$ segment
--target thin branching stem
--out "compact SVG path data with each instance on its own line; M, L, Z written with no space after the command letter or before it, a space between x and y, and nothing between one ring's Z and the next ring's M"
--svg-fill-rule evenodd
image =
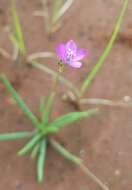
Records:
M80 104L85 104L100 105L108 106L117 107L128 107L132 106L132 101L126 102L122 100L118 100L116 101L108 99L98 98L84 98L80 100Z
M81 159L75 155L70 152L66 149L59 143L55 140L53 139L49 139L49 142L53 148L56 151L64 157L65 159L70 161L81 168L82 171L88 176L97 184L104 190L109 190L109 188L98 178L84 165L82 159Z
M82 163L80 163L80 167L83 172L87 175L96 183L104 190L109 190L109 188L97 177Z

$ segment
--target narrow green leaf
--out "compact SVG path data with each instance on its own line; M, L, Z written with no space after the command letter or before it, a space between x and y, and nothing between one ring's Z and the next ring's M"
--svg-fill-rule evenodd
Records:
M25 138L29 138L33 136L33 132L16 132L12 133L8 133L0 134L0 141L9 141L21 139Z
M40 109L41 119L43 117L43 113L45 109L45 99L46 98L42 97L40 99L40 105L39 109L40 107L39 111Z
M32 138L23 148L19 150L18 155L22 156L23 155L24 155L28 152L38 143L42 136L40 135L42 134L37 134L33 137Z
M39 146L40 144L39 143L35 145L31 153L31 159L34 159L36 157L39 150Z
M95 77L97 73L98 73L105 61L108 56L109 55L112 48L119 32L120 30L123 19L128 6L128 0L124 0L123 8L122 9L117 21L115 28L110 40L109 41L103 53L99 59L97 63L92 70L88 75L84 81L81 87L80 94L81 97L82 95L90 85L92 81Z
M44 125L47 125L49 121L49 117L51 112L54 100L55 94L54 92L50 94L47 101L45 108L43 111L42 116L42 121Z
M16 38L17 43L15 43L22 53L26 53L26 49L24 40L23 35L22 29L21 26L19 17L16 9L16 5L14 0L12 0L12 16L15 29L14 38L15 40Z
M98 111L98 109L89 109L88 111L80 112L72 112L62 116L53 121L48 127L48 130L51 129L49 130L57 128L58 129L65 127L65 125L67 125L83 118L92 116L93 115L97 113Z
M7 89L11 94L14 98L20 107L24 112L28 118L32 121L33 125L37 128L39 128L40 125L39 122L37 118L30 110L18 94L13 87L5 75L1 74L3 75L0 75L0 80L3 82Z
M18 50L19 48L19 42L16 38L14 34L10 34L9 37L11 41Z
M47 140L43 140L40 144L39 155L38 155L37 170L37 174L38 182L42 182L43 180L43 175L44 167L44 163L46 155Z
M60 144L56 141L52 139L50 139L49 142L54 149L66 159L72 162L77 165L80 165L82 162L82 160L76 156L71 153Z

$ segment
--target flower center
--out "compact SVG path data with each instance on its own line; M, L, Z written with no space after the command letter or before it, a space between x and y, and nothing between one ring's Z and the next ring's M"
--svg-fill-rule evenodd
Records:
M68 49L66 53L67 57L66 55L67 58L67 61L69 61L73 59L75 55L75 53L72 49Z

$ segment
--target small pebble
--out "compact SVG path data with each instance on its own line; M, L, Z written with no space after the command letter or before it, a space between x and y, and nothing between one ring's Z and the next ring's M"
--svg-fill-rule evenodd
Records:
M120 170L115 170L115 174L116 176L120 176L121 174Z
M124 96L123 98L124 102L128 102L132 100L130 96Z

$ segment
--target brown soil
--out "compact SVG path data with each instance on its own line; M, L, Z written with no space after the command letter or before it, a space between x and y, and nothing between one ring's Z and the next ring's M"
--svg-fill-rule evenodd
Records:
M84 159L86 165L104 182L108 185L111 190L132 190L132 121L131 117L132 113L132 108L120 108L100 107L100 114L75 124L71 125L71 128L66 128L60 132L57 138L74 153ZM62 41L66 41L70 39L75 39L79 45L88 49L90 53L89 57L83 68L79 70L75 70L70 68L65 72L65 76L75 84L79 86L88 73L96 62L99 56L103 50L115 24L116 17L119 13L123 1L115 0L96 0L92 1L84 0L77 0L67 13L63 19L62 26L60 30L54 34L52 38L48 40L44 27L42 18L33 16L33 11L41 9L41 4L36 0L28 1L24 0L18 2L19 13L22 19L23 28L25 35L29 52L30 53L42 51L54 51L55 45ZM101 189L87 177L76 167L64 160L49 148L47 155L47 162L45 168L45 180L43 184L39 185L36 181L35 161L30 161L29 156L21 157L16 157L16 152L24 143L24 141L19 141L15 142L0 142L0 190L40 190L44 189L49 190L69 190L73 189L80 190L97 190ZM109 98L114 100L119 99L127 95L132 96L132 29L131 16L132 2L130 1L129 6L120 35L108 59L87 93L85 97ZM6 73L17 89L34 113L38 114L39 97L47 95L52 83L51 77L38 70L29 68L25 65L21 66L15 64L7 59L0 57L0 72ZM6 91L2 84L0 84L0 132L4 132L18 130L31 129L32 125L14 102ZM9 43L7 37L3 32L3 28L9 24L10 16L10 0L0 0L0 27L1 33L0 42L1 46L11 52L12 48ZM73 107L63 102L58 98L54 112L53 117L56 117L62 114L73 110ZM42 63L47 65L52 68L55 68L55 64L49 60L43 60ZM66 90L63 86L63 91ZM62 93L62 88L59 92Z

